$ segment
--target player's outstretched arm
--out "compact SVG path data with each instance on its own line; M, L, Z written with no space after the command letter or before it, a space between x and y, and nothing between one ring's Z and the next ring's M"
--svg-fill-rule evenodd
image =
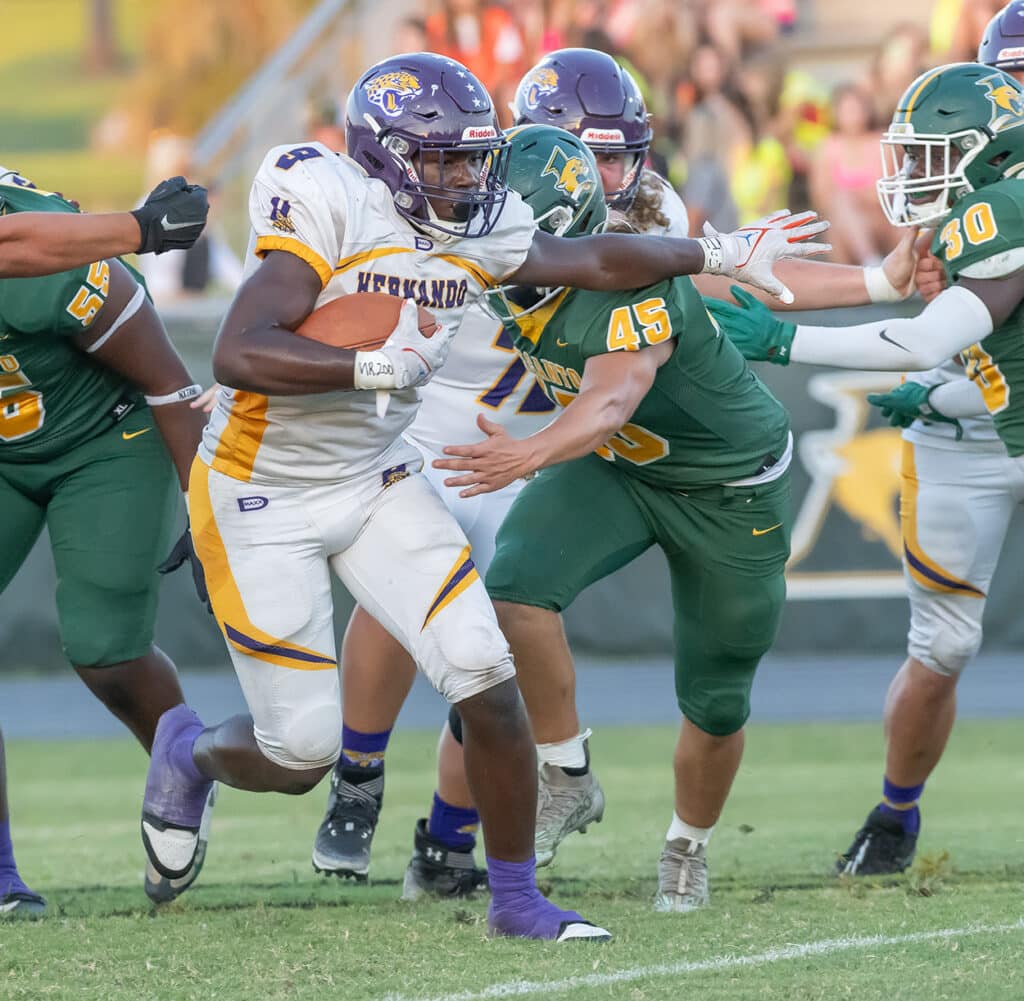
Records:
M707 237L696 240L622 234L608 234L563 240L538 231L525 261L507 282L543 287L570 286L595 290L612 290L644 287L679 275L720 274L745 282L790 302L793 294L773 275L772 266L782 257L805 257L829 251L829 244L807 241L828 229L828 224L809 212L794 218L786 211L726 235L706 228Z
M928 370L974 343L982 340L1007 319L1024 298L1024 272L997 280L964 279L941 293L916 317L884 319L847 327L797 325L776 318L767 307L736 286L732 291L740 306L715 300L705 302L723 329L748 359L787 364L791 361L840 367L892 371Z
M880 265L864 267L813 260L783 259L776 264L774 270L779 279L793 292L794 300L789 304L754 287L751 291L755 297L775 310L817 310L903 301L915 292L915 272L919 265L919 253L915 243L917 236L916 228L905 229L898 245L886 257ZM702 296L727 300L732 280L722 275L701 274L693 282Z
M140 208L130 212L99 214L80 214L41 212L13 213L0 218L0 278L29 277L52 274L101 260L131 253L161 252L190 247L203 231L208 211L206 188L188 184L181 177L160 183Z
M462 473L444 480L447 487L461 487L460 496L469 497L498 490L520 478L529 476L541 469L586 455L602 445L628 421L652 386L658 369L671 355L675 347L675 340L639 351L597 355L587 360L579 393L557 418L540 431L524 439L513 438L500 426L479 415L478 426L488 436L484 441L469 445L448 446L443 451L448 458L434 460L433 467Z

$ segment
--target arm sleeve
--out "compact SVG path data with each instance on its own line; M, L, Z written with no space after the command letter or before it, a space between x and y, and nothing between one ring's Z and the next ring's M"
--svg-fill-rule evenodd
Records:
M979 297L963 287L955 286L942 291L917 317L882 320L848 327L797 325L790 358L795 362L884 371L929 370L964 348L987 337L993 330L992 319L988 309Z
M933 409L944 416L952 418L964 418L982 416L988 413L980 386L974 380L965 377L938 385L931 391L928 402Z

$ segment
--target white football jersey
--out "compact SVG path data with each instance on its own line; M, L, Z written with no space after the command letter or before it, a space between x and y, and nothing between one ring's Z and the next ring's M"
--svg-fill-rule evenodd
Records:
M324 287L315 304L317 308L345 294L368 291L415 299L445 325L457 325L484 290L518 269L527 255L535 229L531 210L511 191L494 230L487 237L439 239L418 230L396 212L389 189L350 159L315 143L274 148L268 153L252 185L249 208L257 258L271 251L287 251L307 262L318 274ZM220 394L200 447L200 458L216 470L237 479L254 482L318 482L351 478L384 464L398 464L416 456L400 436L416 414L420 395L414 389L393 393L386 417L377 418L375 392L352 390L310 395L272 396L226 388Z
M660 210L669 221L667 226L653 225L642 231L647 235L666 236L676 238L685 238L689 236L689 224L687 211L681 198L669 182L656 172L645 169L642 178L643 182L654 181L662 188L662 199Z
M909 442L938 447L956 447L956 426L943 422L929 422L919 419L904 431L902 437ZM963 431L961 443L973 443L999 452L1003 447L992 418L988 414L960 419ZM926 386L938 385L966 377L964 366L950 359L941 365L926 372L908 374L908 379ZM969 355L973 348L968 348L962 355Z
M445 445L470 443L484 437L476 425L477 414L482 413L490 420L503 426L513 437L524 438L541 429L553 418L555 408L515 352L510 336L502 330L501 324L477 304L467 310L444 367L421 391L422 403L406 436L435 453L441 453ZM644 233L684 238L688 235L688 218L683 202L668 182L649 170L647 174L663 187L661 211L670 220L667 227L653 226Z

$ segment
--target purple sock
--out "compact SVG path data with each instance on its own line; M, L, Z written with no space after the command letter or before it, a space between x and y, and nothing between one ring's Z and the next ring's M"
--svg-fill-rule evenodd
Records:
M168 757L171 762L190 782L197 783L209 782L209 778L202 773L196 765L193 756L194 745L197 738L204 728L202 724L197 721L196 725L183 730L169 750Z
M917 804L923 792L924 783L914 786L904 787L896 785L885 778L883 784L883 799L879 806L880 811L886 816L898 821L908 834L918 834L920 829L920 813Z
M540 893L535 884L535 857L520 863L499 860L487 857L487 865L491 896L488 919L492 931L504 936L552 940L557 938L566 924L585 921L578 913L560 909Z
M346 768L354 768L372 770L380 769L383 765L385 752L392 730L390 729L374 733L364 733L352 729L343 723L341 765Z
M459 851L470 851L475 847L476 839L475 834L479 824L479 813L474 809L457 807L446 802L435 792L427 829L430 834L449 848Z
M25 892L29 889L22 880L17 870L10 832L10 819L0 822L0 897L12 892Z

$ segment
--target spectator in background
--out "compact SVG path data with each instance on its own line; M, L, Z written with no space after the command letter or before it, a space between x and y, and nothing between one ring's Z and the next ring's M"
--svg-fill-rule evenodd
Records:
M310 111L306 133L309 140L321 143L330 149L339 152L344 152L346 148L345 141L345 132L342 122L340 108L336 100L328 99L314 103ZM402 50L397 51L417 51L419 50Z
M881 173L879 153L879 133L872 126L872 103L870 97L859 85L847 84L837 87L832 100L834 133L827 138L816 156L811 181L812 204L824 216L831 220L832 259L840 264L877 265L897 241L898 231L888 224L878 202L875 185Z
M899 99L907 88L928 66L928 39L925 30L917 24L903 23L889 32L873 58L871 67L863 82L865 92L873 96L873 122L888 122Z
M727 67L720 52L706 43L695 50L691 63L692 106L686 113L679 107L678 118L685 116L685 176L684 199L689 213L691 232L700 233L704 222L709 220L722 232L729 232L738 225L736 209L729 190L729 178L737 162L739 150L750 142L750 130L741 112L725 91Z
M742 74L738 78L741 103L747 122L747 142L739 147L731 173L731 188L741 224L760 218L788 203L789 188L793 173L785 143L785 123L779 114L779 104L784 78L782 63L771 55L744 61Z
M563 48L567 45L566 32L572 17L572 0L520 0L516 5L516 18L523 38L526 55L526 61L532 65L541 59L546 53Z
M612 37L629 54L630 60L649 85L648 103L656 113L667 106L680 68L689 65L697 41L695 20L677 0L630 0L629 6L633 11L633 22L628 33L623 30L624 12L620 10L619 34ZM612 22L609 25L609 33L616 23Z
M145 255L139 258L138 265L154 303L159 308L199 296L216 287L225 292L233 292L242 281L242 263L216 227L216 194L214 186L209 184L211 215L205 231L190 249L169 251L159 255ZM149 146L147 169L147 189L152 178L180 174L187 176L196 175L191 165L191 144L185 137L163 133L154 137Z
M417 16L408 16L401 19L396 27L392 47L395 54L426 51L428 45L426 20Z
M503 127L511 123L507 105L514 95L516 85L528 66L523 38L512 16L504 7L481 0L442 0L442 8L428 18L426 24L427 49L461 62L484 84L491 96Z
M955 6L945 3L939 3L932 17L932 49L935 54L943 56L943 62L974 61L986 27L992 17L1000 11L1005 4L1005 0L960 0ZM939 27L943 15L946 20L943 26L949 31L944 38Z

